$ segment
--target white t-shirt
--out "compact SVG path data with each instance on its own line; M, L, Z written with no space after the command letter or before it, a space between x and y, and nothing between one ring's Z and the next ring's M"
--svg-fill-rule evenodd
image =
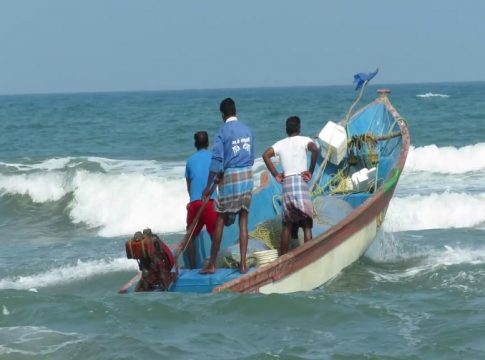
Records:
M281 140L275 143L272 147L276 156L279 156L282 168L285 176L289 176L299 174L304 171L308 170L307 165L307 149L308 143L312 142L312 139L304 136L296 135Z

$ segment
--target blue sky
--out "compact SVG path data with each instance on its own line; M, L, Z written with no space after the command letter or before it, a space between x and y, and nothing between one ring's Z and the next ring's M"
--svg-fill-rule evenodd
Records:
M374 83L401 83L467 81L485 81L485 1L419 0L394 1L360 0L321 1L257 0L234 1L228 0L185 0L176 1L150 0L82 0L0 0L0 94L105 91L224 88L240 87L327 85L351 84L353 73L373 70L378 66L381 72Z

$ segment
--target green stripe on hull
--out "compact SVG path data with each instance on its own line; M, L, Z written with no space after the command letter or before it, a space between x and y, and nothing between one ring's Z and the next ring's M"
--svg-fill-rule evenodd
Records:
M400 176L401 171L397 168L396 168L391 171L393 171L392 176L388 179L384 185L384 192L386 193L396 185Z

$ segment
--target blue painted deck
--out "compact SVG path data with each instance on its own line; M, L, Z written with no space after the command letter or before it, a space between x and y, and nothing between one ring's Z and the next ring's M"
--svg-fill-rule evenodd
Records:
M199 274L199 269L189 270L181 270L179 274L179 278L169 291L175 292L210 293L212 289L224 283L234 279L240 276L238 269L232 269L220 268L213 274L203 275Z

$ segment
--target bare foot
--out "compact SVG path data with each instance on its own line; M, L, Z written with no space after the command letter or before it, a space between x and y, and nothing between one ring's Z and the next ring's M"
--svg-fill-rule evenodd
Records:
M200 270L199 273L203 275L210 274L214 274L216 269L214 265L208 264L210 265L208 265Z
M246 265L241 265L240 264L239 269L240 274L244 274L248 271Z

